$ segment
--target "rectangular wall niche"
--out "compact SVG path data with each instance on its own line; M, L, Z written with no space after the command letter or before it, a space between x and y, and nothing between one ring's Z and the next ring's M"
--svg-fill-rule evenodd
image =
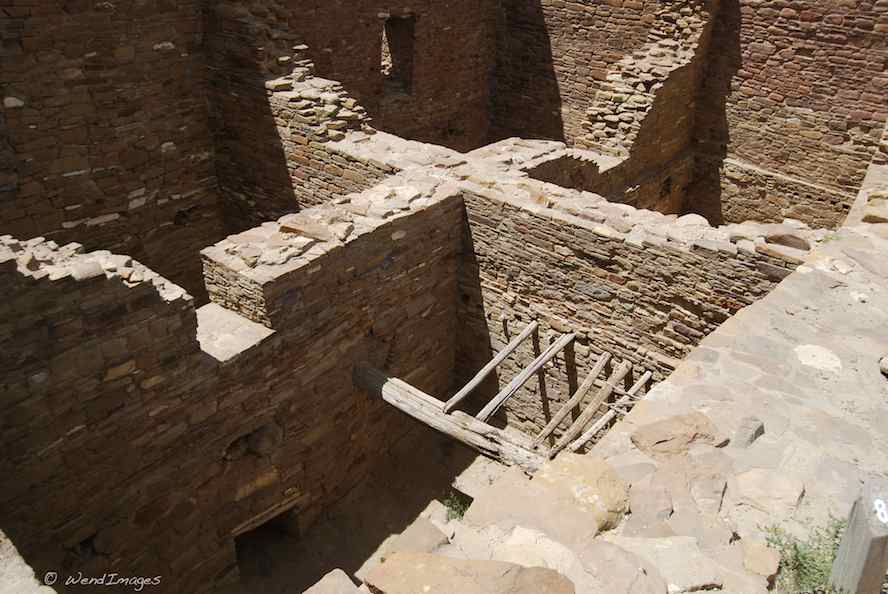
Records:
M412 92L415 45L415 17L391 17L386 19L383 30L381 70L384 76L386 92L395 92L408 94Z

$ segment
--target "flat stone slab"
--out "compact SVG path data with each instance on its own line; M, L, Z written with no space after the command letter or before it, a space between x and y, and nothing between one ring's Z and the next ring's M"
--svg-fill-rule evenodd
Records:
M274 330L250 320L215 303L210 303L197 309L197 316L198 322L197 337L203 351L210 355L220 362L227 362L257 345L273 334Z
M495 561L470 561L429 554L396 553L370 571L365 580L372 590L383 594L576 594L574 586L567 578L552 570L538 567L526 568L515 564Z
M649 562L658 570L666 582L669 594L721 589L723 582L719 566L701 551L696 538L689 537L643 538L612 537L608 535L607 540Z
M477 527L496 526L507 531L517 526L538 530L569 547L588 542L602 531L616 526L627 509L628 487L606 463L594 457L564 453L555 460L544 465L531 481L518 470L510 470L501 479L478 494L463 520L469 525Z

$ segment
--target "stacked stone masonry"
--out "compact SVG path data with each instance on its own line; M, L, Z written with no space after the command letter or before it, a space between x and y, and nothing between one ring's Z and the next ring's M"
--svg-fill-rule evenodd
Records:
M380 454L408 428L403 418L356 391L350 378L353 364L365 358L396 371L432 393L448 390L455 356L456 272L461 210L458 196L445 192L438 196L412 195L402 214L357 221L344 239L311 240L292 228L267 246L273 260L248 270L264 274L265 294L281 315L268 315L276 330L228 361L220 362L201 350L197 340L213 331L199 328L193 302L185 292L129 258L36 240L23 243L4 235L2 252L4 340L0 348L4 373L3 457L3 492L4 528L31 564L43 571L63 567L101 574L120 559L136 575L164 575L163 592L204 591L237 577L232 536L293 509L303 530L322 508L358 484ZM297 245L312 244L299 258L281 262L282 243ZM208 284L215 298L224 290L212 260L208 259ZM259 242L240 244L236 236L223 245L239 245L242 257ZM217 264L231 274L230 262Z
M506 404L502 418L511 426L536 434L573 391L603 351L611 352L618 360L631 362L639 374L648 369L663 377L707 335L741 309L765 296L801 262L810 248L829 236L826 230L811 230L801 222L788 220L781 224L749 224L712 227L697 214L679 217L608 202L601 197L529 179L521 169L560 150L558 143L510 140L473 152L468 164L453 171L469 184L465 199L468 223L461 272L461 327L458 369L467 379L493 355L477 345L491 344L493 352L503 346L531 320L541 321L543 346L560 333L574 332L579 335L572 362L560 357L547 373L546 394L532 383ZM502 378L513 378L535 355L530 341L499 370Z
M77 241L92 249L108 249L128 253L158 268L197 295L201 294L199 249L223 236L206 102L206 78L203 68L201 4L194 0L175 0L158 7L145 2L126 9L109 2L52 4L5 2L0 27L3 42L0 77L5 125L0 142L0 211L1 231L25 239L43 235L62 243Z
M560 0L398 3L170 0L123 7L114 2L0 3L0 409L0 526L38 572L60 567L96 574L113 567L166 578L160 592L206 592L238 577L233 538L282 514L306 530L321 512L361 482L410 423L352 386L351 368L363 359L439 398L451 395L532 319L540 322L539 341L526 342L475 395L480 400L512 377L558 334L574 331L577 341L507 403L494 422L529 434L540 430L604 350L661 379L722 323L767 294L818 246L830 245L866 172L885 166L886 3L749 0L564 2ZM888 220L884 188L869 188L850 218L879 230ZM386 67L411 47L409 85L392 86ZM383 31L391 18L409 22L412 38L383 48Z

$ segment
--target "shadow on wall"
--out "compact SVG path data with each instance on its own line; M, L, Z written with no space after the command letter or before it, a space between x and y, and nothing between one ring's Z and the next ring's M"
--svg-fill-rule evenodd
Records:
M555 71L550 36L540 0L503 0L499 7L497 27L497 59L495 71L491 142L514 136L564 141L564 125L562 117L562 99Z
M480 268L470 225L465 218L461 257L459 262L458 283L458 298L457 309L460 326L458 330L453 393L458 391L483 367L494 357L480 278ZM483 397L495 395L500 384L498 370L494 370L459 409L468 411L480 409L484 403Z
M721 7L713 32L709 55L698 96L694 135L696 153L694 183L688 188L686 211L702 215L714 225L723 224L721 175L720 171L727 156L730 139L730 132L726 111L727 99L731 92L732 80L742 65L740 38L741 21L740 0L722 0Z
M238 538L236 544L241 581L223 590L218 594L242 594L300 592L309 588L329 572L338 568L353 577L371 557L378 564L387 539L404 532L434 500L444 503L452 492L451 485L455 479L471 462L477 454L453 440L417 423L411 423L413 430L370 470L366 480L326 512L306 534L296 534L284 523L272 521Z
M208 3L204 13L210 86L210 110L217 157L217 174L228 233L241 232L259 223L300 209L293 189L285 151L266 91L265 82L292 71L292 48L297 42L293 35L275 25L283 20L269 18L265 11L255 15L246 7L234 2Z

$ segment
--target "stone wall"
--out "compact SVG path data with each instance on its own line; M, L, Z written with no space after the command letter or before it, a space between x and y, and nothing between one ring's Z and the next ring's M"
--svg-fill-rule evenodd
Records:
M75 243L61 248L39 239L20 243L4 235L0 247L2 340L0 350L3 402L0 516L5 530L37 572L81 570L99 574L112 563L123 559L128 574L150 576L160 574L182 580L198 546L207 546L205 558L216 553L210 549L207 520L196 513L200 500L195 488L220 468L220 462L206 450L204 460L194 455L206 446L206 427L200 422L207 418L213 370L203 364L195 336L196 318L192 300L179 288L128 258L103 252L86 254ZM177 551L162 543L178 541Z
M298 37L286 28L288 10L271 3L240 3L224 2L206 9L206 18L212 87L211 111L217 148L217 172L230 231L240 231L309 206L320 204L350 192L368 188L393 169L385 170L332 153L328 146L331 141L343 138L349 130L368 129L369 119L363 108L337 82L317 77L305 45L297 45Z
M452 0L448 2L361 2L310 0L302 2L297 6L274 0L261 0L247 3L224 2L227 6L245 7L268 24L278 35L291 35L308 46L307 56L316 63L318 75L342 82L348 92L366 107L380 129L412 139L443 144L459 149L469 149L485 144L488 136L488 106L490 94L490 77L494 61L494 1ZM409 93L387 84L383 69L383 29L389 17L412 19L414 30L411 83Z
M731 0L723 3L713 44L721 50L712 54L700 98L697 132L701 158L700 186L694 199L698 209L722 210L726 221L739 222L747 218L774 221L789 217L836 227L844 218L876 148L887 113L884 100L885 68L888 52L885 6L873 1L854 2L805 0L789 4L778 1ZM724 156L732 160L720 170Z
M305 530L322 509L357 485L390 444L407 430L410 422L380 401L372 401L352 387L352 363L365 358L431 393L445 393L451 384L455 349L457 254L462 210L458 194L445 191L434 195L420 191L406 199L408 206L382 217L357 215L348 237L316 241L299 257L280 264L265 262L248 270L264 274L273 331L211 303L198 310L184 291L127 257L38 241L20 243L5 235L0 250L2 340L0 350L3 395L0 523L39 575L48 570L94 574L125 568L128 574L163 577L158 592L200 592L237 577L234 537L284 513L292 514L291 524ZM242 244L224 261L256 262ZM278 263L287 243L275 238L266 255ZM208 260L208 276L215 297L219 297L218 275ZM286 233L293 245L303 245L307 238L296 231ZM272 271L288 270L272 282ZM221 246L239 245L236 237ZM310 209L306 216L324 216Z
M565 187L597 194L605 197L611 202L630 205L634 207L653 210L666 214L685 213L686 188L693 182L695 163L692 153L686 152L660 167L641 172L635 171L632 159L622 160L588 151L566 150L553 153L532 162L524 169L531 178Z
M44 235L62 243L76 239L91 249L100 248L130 253L161 271L197 295L201 295L199 249L223 236L206 110L200 3L196 0L175 0L161 4L143 3L124 7L112 2L48 4L29 3L6 6L0 29L3 43L0 65L0 93L6 125L0 148L3 178L0 182L0 231L26 238Z
M497 31L497 60L494 86L492 139L498 139L514 136L530 138L546 138L569 141L583 133L582 123L586 120L586 110L594 103L596 92L606 77L610 66L632 51L644 45L649 29L648 19L653 13L655 3L586 3L551 0L504 0L500 3Z
M693 138L697 93L709 51L711 31L720 2L676 1L670 2L587 5L543 2L538 13L530 14L515 6L504 17L493 114L496 134L563 139L567 144L601 154L593 168L561 162L578 175L567 187L593 191L623 203L675 213L685 212L686 192L694 177ZM580 24L592 15L598 17L596 37ZM546 79L559 90L545 102L538 94L546 92ZM528 119L526 111L546 109L560 117L538 113ZM538 171L548 181L555 179L548 172ZM591 55L578 56L581 47ZM536 72L552 67L551 73ZM517 56L501 54L515 51ZM605 36L617 33L618 39Z
M531 320L541 321L541 349L558 333L575 332L579 336L573 354L558 357L546 370L546 390L533 379L504 408L501 420L528 433L537 433L577 385L602 351L610 351L618 361L631 361L638 375L646 368L663 378L700 340L741 309L764 296L802 260L805 250L786 247L789 242L800 248L822 235L801 228L740 226L712 228L695 216L678 219L618 205L590 205L580 200L559 204L556 196L540 207L540 200L525 201L508 191L494 195L490 191L466 193L468 223L461 278L459 368L465 381ZM534 358L533 344L529 340L499 370L501 387ZM489 382L486 396L491 396L497 382Z

